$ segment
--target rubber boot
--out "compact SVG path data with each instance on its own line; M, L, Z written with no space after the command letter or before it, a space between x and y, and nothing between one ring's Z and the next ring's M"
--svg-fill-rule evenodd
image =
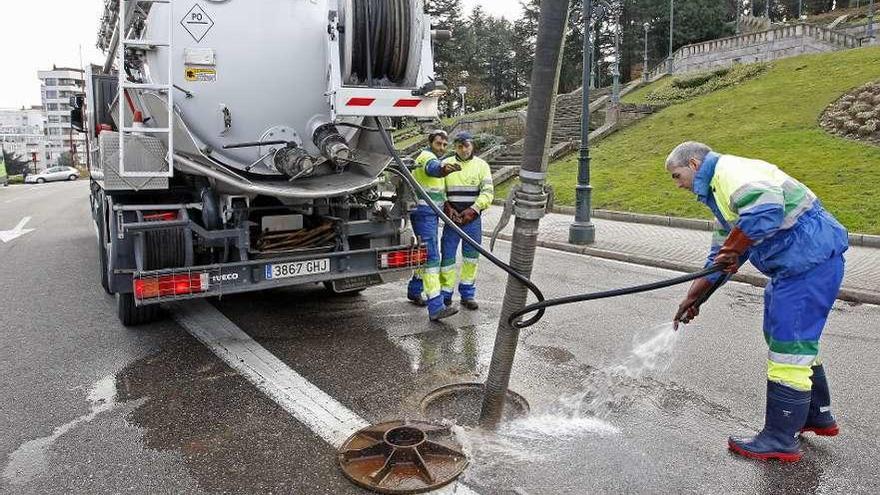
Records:
M797 390L778 383L768 381L765 425L763 429L757 436L749 438L737 437L730 437L728 443L729 449L736 453L746 457L762 460L777 459L784 462L794 462L799 460L802 454L799 448L798 433L804 425L810 408L810 398L811 392Z
M478 310L479 306L475 299L464 299L461 301L461 305L465 308L469 310Z
M839 432L839 428L831 413L830 408L831 403L830 392L823 365L812 366L812 386L810 407L806 422L800 432L812 432L820 436L836 436Z
M421 307L425 307L426 302L422 295L423 287L423 282L420 278L413 276L408 285L407 298L411 303Z
M440 320L454 315L459 312L458 308L454 306L445 306L438 311L434 313L429 314L430 321L435 322Z

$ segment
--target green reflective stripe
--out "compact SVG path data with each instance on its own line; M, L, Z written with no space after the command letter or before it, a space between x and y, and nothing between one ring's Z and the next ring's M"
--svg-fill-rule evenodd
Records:
M812 370L810 366L797 365L778 363L768 360L768 380L788 386L797 390L808 391L812 389L812 383L810 378L812 375Z
M452 259L447 259L441 260L441 273L450 271L454 269L456 262L455 258L450 258Z
M472 192L477 193L481 190L479 186L447 186L446 189L447 192Z
M455 203L472 203L476 200L476 196L465 196L451 195L446 199L450 202Z
M731 194L730 199L730 207L734 210L739 210L759 200L765 195L769 195L774 198L778 198L780 205L783 201L783 192L781 186L765 181L757 181L744 184Z
M784 197L781 193L769 191L765 191L758 195L757 197L751 198L749 203L738 207L738 214L741 215L759 206L770 204L774 204L782 207L784 203Z
M775 353L786 354L811 355L813 356L818 355L819 347L819 341L777 341L771 339L765 335L768 341L770 351Z
M440 260L435 261L431 261L427 262L423 271L424 273L435 274L440 274Z
M770 351L768 354L768 359L774 363L783 364L787 364L803 366L810 366L816 360L816 355L802 354L787 354Z

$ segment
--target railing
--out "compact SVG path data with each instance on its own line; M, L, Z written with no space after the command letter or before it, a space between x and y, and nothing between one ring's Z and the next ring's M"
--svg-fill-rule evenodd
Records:
M836 31L825 27L801 23L792 25L778 26L768 30L750 33L682 46L673 54L673 65L690 57L696 55L757 45L767 43L772 41L796 38L810 38L845 49L859 47L861 43L859 37ZM650 80L667 72L667 60L665 59L648 72Z

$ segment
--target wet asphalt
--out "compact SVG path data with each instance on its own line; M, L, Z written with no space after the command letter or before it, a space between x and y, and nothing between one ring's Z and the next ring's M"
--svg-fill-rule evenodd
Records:
M551 309L542 322L522 332L510 386L529 401L532 414L491 434L467 427L458 436L472 457L463 481L482 494L688 493L875 493L880 491L877 396L880 308L837 303L826 328L822 349L842 434L835 438L805 437L803 461L790 465L755 463L727 453L726 436L751 432L762 426L766 350L761 333L762 289L732 283L714 296L697 322L674 335L664 331L684 288ZM101 290L96 272L95 237L88 212L86 183L0 188L0 230L11 229L26 215L36 230L0 246L0 448L1 493L246 493L353 494L366 492L349 484L336 469L335 450L170 320L130 330L117 323L113 299ZM421 417L420 400L434 388L454 383L486 380L506 276L483 261L479 278L479 312L463 312L441 324L429 324L423 309L405 303L403 282L372 288L356 296L329 297L321 287L299 287L222 298L211 303L261 345L330 396L370 422ZM533 278L549 297L655 281L676 273L540 249ZM498 252L506 259L508 244L499 242Z

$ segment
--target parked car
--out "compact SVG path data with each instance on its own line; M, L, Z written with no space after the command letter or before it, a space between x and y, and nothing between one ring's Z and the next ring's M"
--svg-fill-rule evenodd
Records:
M80 177L80 173L76 168L65 166L58 166L49 168L44 171L37 174L28 175L25 180L26 183L42 183L54 181L72 181L77 179Z

